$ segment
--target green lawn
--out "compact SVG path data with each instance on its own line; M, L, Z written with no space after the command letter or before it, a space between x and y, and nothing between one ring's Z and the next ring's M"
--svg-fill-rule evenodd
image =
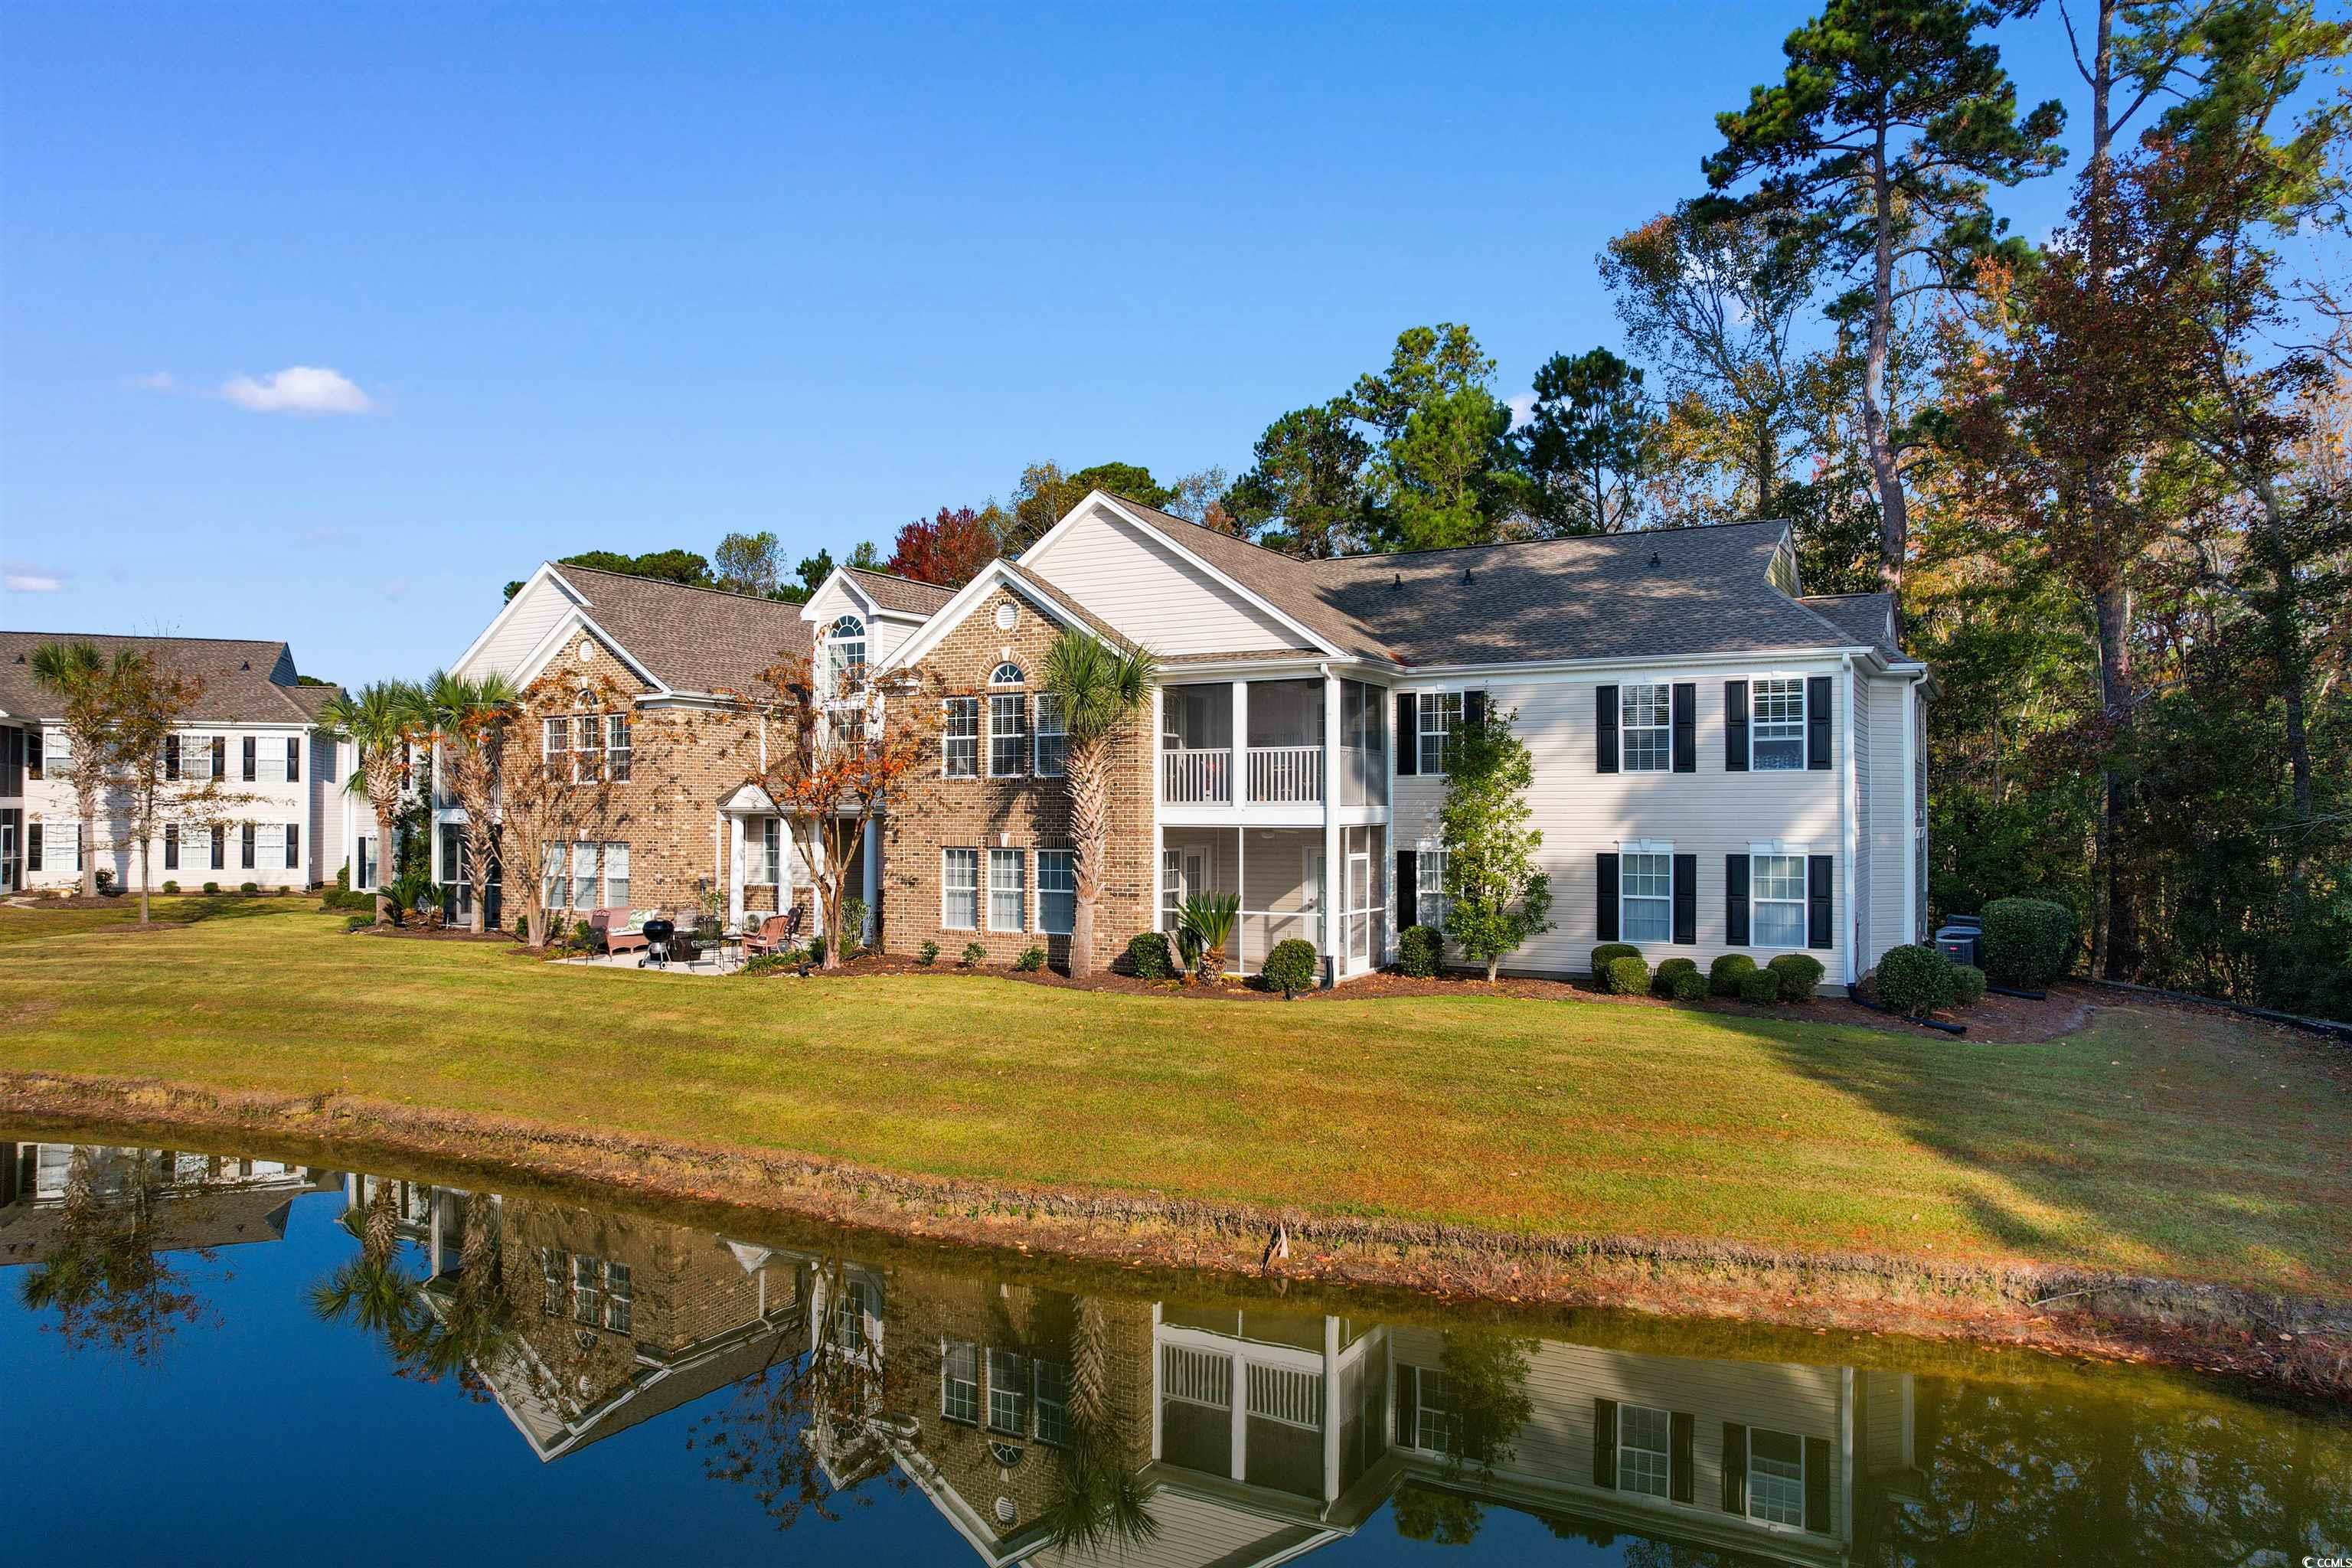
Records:
M2320 1044L2168 1010L2111 1011L2081 1035L2039 1047L1916 1038L1832 1023L1769 1022L1694 1012L1478 996L1226 1005L1059 991L953 973L850 981L726 980L541 966L499 947L344 937L341 917L283 910L268 918L211 919L159 934L89 932L68 915L0 910L0 1068L143 1075L219 1088L327 1091L698 1142L804 1152L916 1172L1129 1189L1548 1231L1728 1238L1772 1246L2070 1262L2352 1296L2352 1105L2345 1067Z

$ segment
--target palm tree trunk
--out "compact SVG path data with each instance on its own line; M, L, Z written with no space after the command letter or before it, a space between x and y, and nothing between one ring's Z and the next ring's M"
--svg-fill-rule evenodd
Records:
M93 899L97 893L97 837L96 832L98 802L95 789L78 790L78 807L80 819L80 896Z
M378 827L377 864L375 868L374 909L375 923L380 927L387 925L392 921L392 902L386 889L386 859L389 852L392 817L379 802L376 806L376 824Z
M1101 739L1072 742L1066 760L1071 802L1070 835L1074 851L1074 909L1068 967L1073 978L1084 978L1094 973L1096 955L1096 916L1103 882L1102 867L1107 835L1108 743Z

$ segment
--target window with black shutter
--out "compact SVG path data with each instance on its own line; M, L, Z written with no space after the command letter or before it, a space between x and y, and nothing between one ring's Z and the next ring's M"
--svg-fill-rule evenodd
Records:
M1747 1512L1747 1491L1748 1471L1747 1447L1748 1428L1743 1425L1726 1422L1723 1426L1721 1468L1722 1491L1721 1506L1724 1511L1744 1517Z
M27 826L26 847L26 868L28 872L37 872L43 870L44 841L44 828L42 823L35 822Z
M1725 683L1726 740L1725 765L1727 772L1749 772L1748 742L1749 706L1748 684L1744 680L1728 680Z
M1673 858L1672 902L1673 942L1683 945L1694 945L1696 942L1696 854L1675 854Z
M240 868L252 869L256 868L257 831L255 824L249 822L242 825L240 839Z
M1676 683L1672 689L1672 771L1682 773L1691 773L1696 771L1696 685L1692 683Z
M1414 850L1399 850L1396 857L1397 912L1401 927L1408 927L1418 924L1418 856Z
M1399 776L1416 776L1418 772L1419 752L1419 699L1416 693L1400 693L1396 699L1396 767Z
M1669 1471L1669 1494L1673 1501L1690 1503L1695 1498L1694 1470L1695 1418L1690 1413L1674 1412L1671 1417L1671 1455Z
M1466 730L1475 731L1481 729L1485 721L1487 706L1487 693L1482 689L1468 689L1463 695L1464 725Z
M1808 948L1827 949L1832 946L1832 858L1828 856L1811 856L1808 867Z
M241 777L244 782L256 782L257 774L257 737L247 736L241 740Z
M1749 857L1745 854L1730 854L1726 858L1727 942L1732 947L1745 947L1750 942L1749 879Z
M298 784L300 780L300 763L299 760L301 742L299 738L289 738L286 742L286 782Z
M25 731L25 769L26 777L37 780L43 778L45 773L44 732L37 728Z
M300 828L299 824L288 824L285 829L285 869L299 869Z
M1804 1481L1803 1526L1809 1532L1825 1533L1832 1530L1831 1507L1831 1467L1830 1446L1826 1438L1808 1437L1804 1439Z
M1831 737L1830 716L1832 680L1827 677L1811 677L1807 680L1807 765L1810 770L1825 771L1831 768Z
M1419 1401L1419 1368L1400 1362L1396 1367L1394 1407L1394 1438L1399 1447L1418 1447L1417 1418Z
M1614 1490L1617 1485L1617 1402L1597 1396L1593 1402L1593 1485Z
M210 850L208 869L218 870L226 867L226 828L222 826L215 826L210 831ZM216 752L216 760L225 763L225 756Z
M214 735L211 739L211 776L216 780L225 780L226 775L226 737Z
M1595 708L1596 728L1596 771L1601 774L1620 772L1619 731L1619 688L1613 684L1597 686Z
M164 774L167 780L178 780L182 772L182 741L178 735L170 735L165 738L164 750Z
M164 868L168 870L177 869L179 865L180 833L177 825L166 825L164 832L163 850L164 856Z
M1596 931L1598 940L1604 942L1619 941L1620 857L1614 852L1603 852L1596 856Z

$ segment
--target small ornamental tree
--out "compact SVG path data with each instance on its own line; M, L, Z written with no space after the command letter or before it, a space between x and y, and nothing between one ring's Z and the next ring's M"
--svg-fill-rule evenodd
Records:
M1447 853L1444 884L1450 904L1445 931L1468 958L1486 964L1487 980L1496 980L1503 958L1552 925L1548 917L1551 896L1548 875L1537 868L1536 852L1542 843L1542 833L1529 826L1532 811L1524 795L1533 781L1529 749L1513 733L1514 712L1489 710L1480 722L1461 727L1448 743L1448 790L1441 813L1442 837Z
M136 654L118 660L109 675L108 719L100 768L119 795L141 864L141 924L149 923L152 845L170 829L177 829L184 841L227 825L234 808L257 797L226 790L215 772L209 749L197 749L178 729L193 713L205 689L202 679L165 671L151 654Z
M549 893L557 857L573 843L600 843L628 820L615 780L601 758L587 763L568 748L569 728L582 712L602 713L627 705L628 695L606 676L556 678L543 675L518 694L507 723L507 742L500 748L498 784L499 835L509 858L509 872L501 879L520 911L528 946L543 949L549 940L551 910ZM565 747L551 746L548 741L560 734L567 737Z
M35 648L30 666L35 681L60 702L60 725L68 753L60 757L53 748L44 762L49 776L68 782L73 790L82 838L81 896L96 896L100 839L100 805L105 784L110 693L113 690L114 670L133 655L122 652L110 666L92 643L47 642Z

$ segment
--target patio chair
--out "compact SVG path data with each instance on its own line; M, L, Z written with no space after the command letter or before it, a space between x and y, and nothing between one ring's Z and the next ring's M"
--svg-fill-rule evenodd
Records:
M747 955L782 952L796 944L804 912L797 906L786 914L769 916L761 921L756 931L746 937L744 945Z
M592 952L618 954L643 950L648 945L643 928L646 921L660 918L662 910L611 907L593 910L589 916Z

